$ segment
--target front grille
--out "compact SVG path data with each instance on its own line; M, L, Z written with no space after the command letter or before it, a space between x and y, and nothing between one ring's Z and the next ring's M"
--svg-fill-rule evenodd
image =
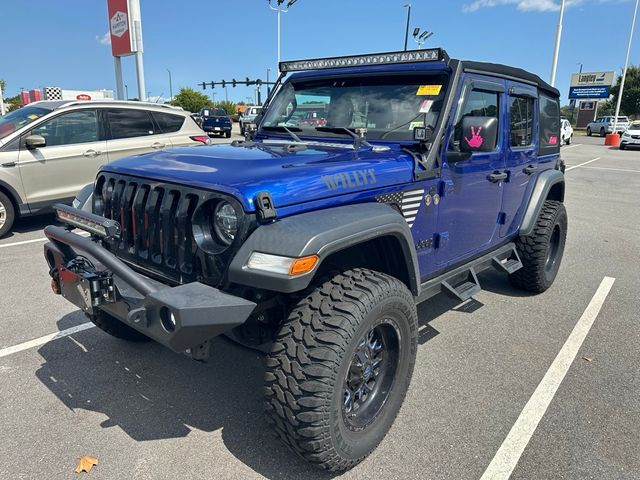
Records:
M128 263L150 274L175 283L199 281L218 287L224 281L228 265L241 244L255 224L254 216L244 214L240 203L228 196L220 193L135 177L103 172L96 179L93 200L93 209L96 214L118 221L122 227L119 238L105 242L105 246L113 253ZM210 220L217 201L230 201L239 216L238 234L229 247L216 242ZM194 227L198 234L194 237Z

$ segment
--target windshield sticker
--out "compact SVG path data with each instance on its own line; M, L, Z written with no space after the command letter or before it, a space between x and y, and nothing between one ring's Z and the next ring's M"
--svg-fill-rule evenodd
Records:
M409 130L413 130L418 127L423 127L425 126L423 121L412 121L409 126Z
M419 113L428 113L430 112L432 107L433 107L434 101L432 100L424 100L421 105L419 111Z
M31 120L34 120L38 118L38 115L32 114L30 114L27 118Z
M436 96L440 94L442 87L442 85L421 85L419 87L416 95L421 96Z

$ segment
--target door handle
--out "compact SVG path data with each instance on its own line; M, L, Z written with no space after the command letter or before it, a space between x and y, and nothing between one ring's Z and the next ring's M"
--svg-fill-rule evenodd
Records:
M488 174L487 180L493 183L497 183L507 179L509 175L505 172L495 172L489 175Z
M156 142L152 144L151 147L155 149L161 149L165 147L165 145L164 143Z
M533 165L529 165L523 169L523 172L528 175L530 175L534 173L534 172L538 170L538 166Z
M102 153L100 151L92 150L94 149L89 149L83 153L83 157L84 156L88 158L93 158L98 156Z

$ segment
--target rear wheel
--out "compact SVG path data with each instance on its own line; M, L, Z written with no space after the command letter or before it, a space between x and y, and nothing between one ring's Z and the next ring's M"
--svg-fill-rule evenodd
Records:
M151 339L103 311L97 309L97 313L91 315L87 315L90 321L103 331L116 338L137 343L149 341Z
M518 288L536 293L544 292L552 285L557 275L561 262L566 242L568 220L566 210L563 204L557 201L546 200L536 222L533 232L527 236L521 236L516 242L517 250L523 264L521 269L510 275L510 282Z
M603 128L601 128L600 131L600 137L605 137L606 135L605 129Z
M417 313L413 297L405 285L393 277L366 269L355 269L336 275L310 289L293 310L275 340L267 362L265 381L265 406L267 417L279 438L296 453L318 467L333 471L347 470L359 463L376 448L390 428L403 402L413 371L417 346Z
M571 145L572 141L572 136L569 136L565 141L566 145Z
M231 136L231 132L229 131L230 132L226 132L225 135L226 138L230 138Z
M0 238L9 232L15 220L15 211L14 206L11 200L2 192L0 192Z

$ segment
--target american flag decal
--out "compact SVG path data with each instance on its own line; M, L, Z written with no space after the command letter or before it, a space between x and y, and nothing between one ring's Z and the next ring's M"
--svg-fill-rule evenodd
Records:
M424 189L419 189L402 192L397 192L381 195L377 197L377 201L381 203L385 203L397 206L411 229L416 219L422 200L424 192Z

